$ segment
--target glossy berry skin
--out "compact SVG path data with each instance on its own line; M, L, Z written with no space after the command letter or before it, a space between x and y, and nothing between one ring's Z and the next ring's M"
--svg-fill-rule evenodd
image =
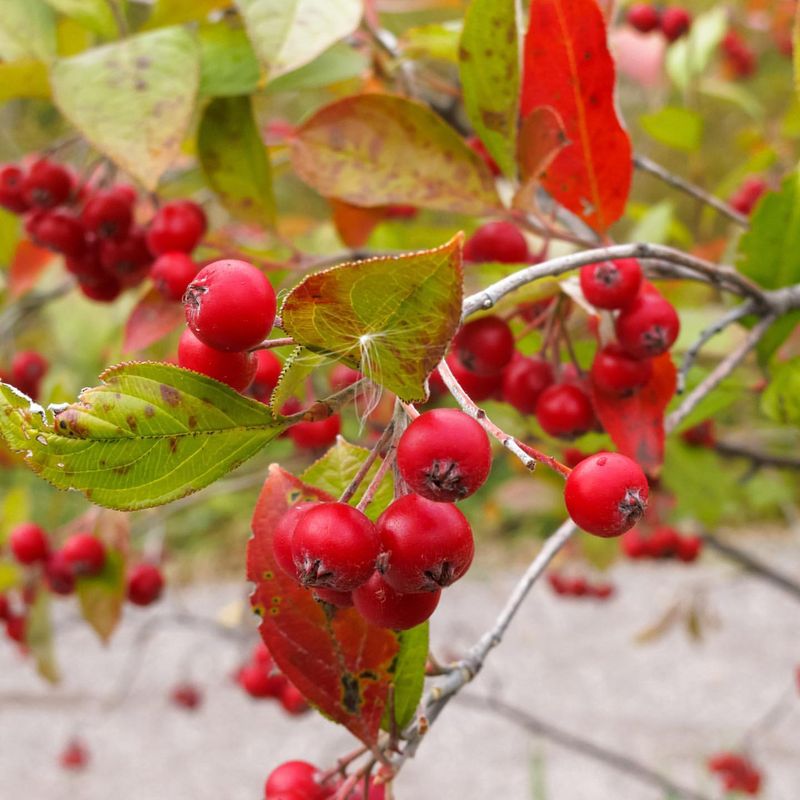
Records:
M379 627L401 630L405 630L415 627L430 618L438 605L441 594L440 590L409 594L401 594L396 592L377 571L368 581L353 592L353 599L356 610L370 623Z
M691 14L683 8L679 7L670 7L663 10L661 17L661 30L664 36L670 43L675 41L687 33L691 27L692 21Z
M284 686L286 681L285 677L281 675L270 675L270 668L258 663L250 663L241 668L238 675L238 682L249 696L256 698L278 697Z
M448 586L463 576L471 565L474 554L474 541L469 523L457 507L449 503L437 503L413 493L397 498L381 515L376 524L381 543L381 554L379 568L384 580L397 592L404 594L433 591Z
M623 349L634 358L641 359L654 357L667 351L676 340L680 330L680 320L673 305L656 291L647 291L639 293L632 303L622 310L617 318L615 325L616 336Z
M41 159L33 164L25 177L23 185L23 196L30 206L40 208L52 208L67 201L71 193L73 184L72 177L68 170L58 164L45 159Z
M237 260L221 260L208 265L197 274L188 287L183 299L188 325L198 338L210 347L228 351L240 351L256 346L266 337L273 325L276 309L275 293L266 277L250 263Z
M75 586L75 577L73 572L71 563L66 559L62 551L59 550L53 553L45 563L44 572L46 582L51 592L58 595L65 596L69 596L74 592Z
M106 557L106 551L102 542L96 537L88 533L77 533L69 537L62 547L61 551L63 558L75 576L91 576L99 574L105 565Z
M450 353L446 359L447 364L456 379L461 386L474 401L479 402L491 398L500 392L502 385L502 371L492 375L478 375L465 367L455 353Z
M78 275L78 286L83 295L94 301L108 303L113 302L121 293L123 289L122 285L117 279L110 275L95 276L83 275Z
M178 200L167 203L159 209L147 229L147 246L154 257L169 252L175 251L190 253L200 241L206 232L207 224L206 216L201 207L192 201Z
M9 541L10 550L18 562L25 565L31 565L35 563L44 561L49 557L50 547L46 533L41 527L33 523L27 522L18 525L10 531Z
M537 420L544 431L550 435L559 438L570 439L582 435L591 429L594 423L594 411L588 395L575 385L561 383L554 384L543 391L539 397L535 411Z
M518 228L509 222L498 221L487 223L479 227L467 240L464 246L463 256L466 261L477 263L491 262L510 263L526 263L529 259L529 254L527 242Z
M56 209L44 213L37 217L35 222L32 226L32 237L37 244L53 251L73 258L80 257L86 249L86 234L81 221L69 212L60 209Z
M543 359L538 357L527 357L518 354L505 369L503 373L502 393L503 399L524 415L534 413L539 398L542 392L554 383L554 374L551 365Z
M137 227L130 230L127 236L121 240L106 239L100 243L100 262L103 269L125 287L133 287L142 282L149 272L152 260L146 245L143 231Z
M143 563L134 567L129 573L127 580L127 597L130 602L139 606L148 606L160 599L164 586L164 578L160 568L153 564Z
M298 422L288 429L287 433L297 447L312 450L317 450L325 448L334 443L341 429L341 417L337 414L333 414L326 418L315 422Z
M296 579L296 571L292 554L292 540L297 523L306 511L314 506L314 503L307 502L294 504L287 510L278 522L273 533L272 543L275 560L284 573Z
M188 286L198 273L198 265L185 253L175 251L160 255L153 263L150 269L150 277L159 293L167 300L180 301Z
M624 396L629 395L646 384L652 376L652 364L650 359L636 359L627 354L619 345L612 343L597 352L591 367L590 374L593 386L600 391L606 394Z
M9 164L0 166L0 206L13 213L19 214L27 211L31 207L24 196L24 187L25 173L21 168L15 165Z
M297 522L292 539L292 553L298 581L308 587L322 587L344 592L351 591L365 582L373 572L380 548L380 540L374 525L364 514L346 503L329 502L317 504L305 512Z
M322 588L315 588L311 593L317 601L327 603L338 608L348 608L353 606L352 592L339 592L334 590Z
M460 329L453 342L453 349L461 362L469 371L482 376L499 374L511 360L514 354L514 338L510 328L506 322L497 316L486 316L467 323Z
M225 352L209 347L199 340L188 328L181 336L178 347L178 362L180 366L203 374L228 385L240 392L245 390L250 384L256 372L257 362L254 354L246 352Z
M620 259L615 261L607 261L582 267L580 271L580 285L586 300L598 309L620 309L632 302L637 295L642 281L642 271L637 259Z
M283 763L271 772L265 783L265 800L276 800L280 796L295 797L299 800L325 800L329 795L328 789L319 783L320 771L313 765L308 762L296 760Z
M124 193L113 190L99 191L89 198L83 208L81 215L82 222L87 230L101 239L110 239L123 240L127 235L133 222L133 216L132 205L128 200Z
M170 694L170 698L174 705L192 711L197 709L202 703L202 692L192 683L185 682L179 684L174 687Z
M454 409L435 409L422 414L411 423L400 438L397 450L397 466L402 477L413 491L431 501L451 503L473 494L485 481L491 468L491 447L486 433L476 421L461 411Z
M273 391L278 382L283 366L279 358L270 350L258 350L255 354L257 362L256 373L249 392L258 400L264 403L269 403Z
M635 461L619 453L601 452L588 457L579 463L568 476L565 487L565 502L569 515L578 526L589 533L602 537L617 537L634 526L643 514L647 504L648 494L648 483L643 471Z
M635 3L628 8L627 19L629 25L638 31L644 33L649 33L659 28L661 23L660 14L659 10L653 6L647 3Z

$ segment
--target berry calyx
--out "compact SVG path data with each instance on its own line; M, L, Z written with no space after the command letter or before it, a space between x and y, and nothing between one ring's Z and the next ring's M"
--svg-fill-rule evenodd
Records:
M17 525L10 533L9 540L9 545L12 553L18 562L25 565L31 565L35 563L44 561L48 558L50 550L49 542L44 529L33 523L28 522Z
M379 560L379 570L387 584L402 594L434 591L448 586L463 576L471 565L474 554L474 541L469 522L457 507L449 503L434 502L416 494L407 494L393 501L379 518L376 524L381 544L381 556Z
M104 545L98 538L88 533L78 533L71 536L64 544L61 550L62 556L75 576L85 577L99 574L105 566L106 552Z
M617 309L625 307L637 296L642 280L642 271L637 259L620 259L615 261L606 261L582 267L580 273L580 285L585 297L593 306L603 309Z
M565 502L569 515L578 526L589 533L603 537L618 536L633 527L642 516L646 508L648 496L648 483L643 471L635 461L619 453L601 452L585 458L569 474L565 487Z
M181 367L196 371L230 386L237 391L244 391L252 381L257 368L257 362L254 354L247 352L226 352L209 347L197 338L188 328L181 336L178 347L178 362Z
M551 385L540 394L535 410L537 420L544 431L550 435L558 438L569 439L577 437L589 431L594 423L594 411L588 395L580 388L571 384L561 383Z
M534 413L539 398L543 391L554 383L554 372L549 363L540 357L527 357L520 355L515 355L511 362L504 370L502 388L503 399L511 405L521 413L528 414Z
M71 173L63 166L45 159L41 159L32 165L24 179L23 188L23 195L27 203L31 206L39 208L52 208L65 202L71 194L73 183Z
M127 581L127 597L133 604L141 606L148 606L160 599L164 586L164 578L160 568L153 564L143 563L134 567L129 573Z
M169 252L175 251L190 253L200 241L205 233L207 226L206 216L201 207L192 201L184 200L178 200L167 203L159 209L148 227L146 239L148 248L154 257Z
M461 411L454 409L435 409L422 414L412 422L400 438L397 450L397 466L402 477L413 491L431 501L448 503L460 500L472 494L485 482L491 467L491 447L486 433L476 421Z
M198 271L198 265L185 253L175 251L162 254L155 260L150 269L150 277L159 293L166 299L174 301L180 301L188 286L195 277Z
M368 622L379 627L401 630L405 630L415 627L430 618L438 605L442 590L408 594L397 593L377 571L369 580L353 592L354 607Z
M464 246L463 254L464 260L476 263L492 262L509 263L526 263L529 259L529 252L527 243L521 232L513 224L504 221L488 222L479 227L467 240Z
M286 762L275 768L268 777L265 784L265 800L276 800L281 795L296 797L300 800L325 800L329 793L326 787L322 786L319 781L321 775L319 770L311 763L298 760Z
M636 298L620 312L615 324L616 336L622 348L635 358L641 359L654 357L667 351L676 340L680 329L680 321L677 313L671 303L654 290L640 291Z
M453 342L453 349L461 362L469 371L482 376L499 374L511 360L514 354L514 338L510 328L504 320L496 316L486 316L467 323L460 329Z
M647 383L651 378L653 369L651 359L637 359L632 357L619 346L613 342L596 353L590 372L591 379L594 386L602 392L608 394L624 396L630 394Z
M659 29L661 22L659 10L653 6L646 3L635 3L629 7L627 14L627 20L631 27L643 33L647 33Z
M292 539L292 553L298 581L308 587L321 587L343 592L351 591L365 582L373 572L380 548L380 541L374 525L361 511L343 502L328 502L315 505L301 516L296 525Z
M250 263L237 260L221 260L204 267L190 283L183 298L187 322L194 334L209 347L227 351L241 351L256 346L266 337L273 325L276 309L275 293L266 277Z

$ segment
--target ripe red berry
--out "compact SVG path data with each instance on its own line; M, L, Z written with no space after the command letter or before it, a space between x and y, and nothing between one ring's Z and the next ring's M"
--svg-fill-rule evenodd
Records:
M187 682L182 682L175 686L170 694L171 701L177 706L189 710L195 710L201 705L203 697L201 692L198 687L191 683Z
M341 417L337 414L333 414L325 419L313 422L298 422L288 429L287 433L297 447L313 450L323 449L334 443L341 429Z
M474 541L469 522L457 507L449 503L437 503L413 493L397 498L381 515L376 524L381 544L379 567L384 579L395 591L403 594L432 591L448 586L463 576L471 565L474 554Z
M38 245L73 258L81 257L86 248L86 234L83 226L79 219L69 212L61 209L55 209L37 215L31 225L31 234L33 239Z
M292 554L298 579L304 586L328 588L344 592L351 591L365 582L373 572L380 548L380 541L374 525L364 514L348 504L339 502L318 503L301 515L296 525L292 539Z
M702 550L703 544L703 540L696 536L681 536L678 541L676 550L676 554L679 560L685 563L692 563L698 558Z
M262 664L252 662L243 666L238 673L238 682L248 695L255 698L278 697L286 682L285 676L277 674L270 674L270 668Z
M629 558L635 560L643 558L649 554L648 542L642 538L637 528L634 527L623 533L621 537L621 548L624 554Z
M637 296L642 280L642 271L637 259L620 259L615 261L606 261L582 267L580 273L580 284L585 297L593 306L603 309L617 309L625 307Z
M149 563L143 563L134 567L129 573L127 581L127 597L133 604L141 606L148 606L159 599L164 587L164 577L159 567Z
M127 237L119 241L111 239L103 240L100 245L100 262L103 269L124 287L133 287L142 282L149 272L152 259L146 245L142 228L133 228L128 233Z
M734 78L739 79L747 78L755 73L757 66L757 58L755 53L739 34L734 31L729 31L723 39L720 46L725 56L727 65Z
M670 7L663 10L661 17L661 30L666 39L670 42L674 42L688 32L692 23L692 18L690 13L682 7Z
M69 741L59 757L59 762L62 768L68 770L80 770L84 769L88 766L89 758L89 753L85 744L76 737Z
M692 446L703 447L714 447L717 441L716 436L714 419L706 419L685 430L680 434L683 441Z
M159 209L147 229L147 245L152 255L156 256L175 251L190 253L204 236L207 225L206 217L201 207L192 201L178 200L167 203Z
M160 255L155 261L150 269L150 277L159 293L168 300L180 301L187 288L198 272L198 265L185 253L175 251Z
M510 328L504 320L496 316L486 316L467 323L460 329L453 342L453 349L461 362L469 371L482 376L499 374L511 360L514 353L514 338Z
M680 329L680 320L673 305L655 290L640 292L630 305L623 309L617 318L615 325L616 336L622 348L635 358L642 359L656 356L667 351L676 340Z
M32 165L24 179L23 188L23 196L30 206L41 208L52 208L63 203L69 198L73 185L72 177L69 171L62 166L46 159L41 159Z
M582 435L591 429L594 423L594 411L588 395L580 388L571 384L560 383L551 385L540 394L535 411L537 420L544 431L553 437L568 439Z
M597 352L593 361L590 374L593 385L603 393L622 396L628 395L645 385L650 379L652 375L652 360L631 358L617 343L612 343Z
M27 617L23 614L9 613L5 619L5 628L8 639L20 645L26 645L27 621Z
M257 363L256 374L249 390L253 397L264 403L269 403L273 391L279 380L283 367L282 361L270 350L259 350L255 352Z
M5 621L12 613L11 609L11 605L6 594L0 592L0 620Z
M49 363L41 354L35 351L19 351L13 358L11 364L11 383L26 394L34 399L38 398L41 381L49 368Z
M523 263L529 261L529 254L527 242L521 232L513 224L503 221L487 223L479 227L467 240L464 246L463 256L465 260L478 263L489 262L514 263Z
M105 564L106 558L106 551L102 542L96 537L88 533L77 533L69 537L62 547L61 551L63 558L75 576L93 576L101 572Z
M400 438L397 451L397 466L401 475L413 491L432 501L448 503L460 500L472 494L485 482L491 467L491 447L485 431L474 419L457 409L434 409L421 415L412 422Z
M325 800L329 795L328 789L319 783L321 775L319 770L313 765L308 762L296 760L283 763L274 769L267 778L265 785L265 800L275 800L282 795L290 797L295 797L299 800Z
M313 507L315 503L306 502L293 504L283 515L278 522L273 533L272 543L274 557L279 567L289 576L296 579L296 571L292 554L292 541L297 522L307 510Z
M100 276L77 274L79 290L88 298L98 302L111 302L119 296L123 289L122 284L114 277L110 275L104 275Z
M440 590L409 594L401 594L396 592L377 571L369 580L353 592L353 598L356 609L368 622L379 627L401 630L405 630L415 627L430 618L438 605L441 594Z
M71 564L65 557L63 552L59 550L53 553L45 564L44 572L46 581L51 591L55 594L63 596L67 596L73 593L75 586L75 579Z
M502 371L492 375L478 375L464 366L453 351L446 358L447 364L456 380L470 397L475 401L480 402L496 395L501 390L503 375Z
M254 353L244 352L225 352L209 347L197 338L190 329L186 329L179 340L178 351L178 362L181 367L198 372L227 384L237 391L244 391L252 381L257 368L257 361Z
M386 219L411 219L417 216L419 212L418 208L412 205L404 204L392 204L385 207L385 215Z
M184 296L184 304L188 325L198 338L206 344L219 350L240 351L256 346L266 337L273 325L276 308L275 293L266 277L249 262L234 260L221 260L204 267L195 277L188 287Z
M11 530L9 538L9 546L16 560L22 564L29 565L48 559L50 549L47 535L41 527L33 523L27 522L18 525Z
M768 187L766 180L759 176L748 176L736 191L729 199L729 204L736 210L745 215L751 214L762 195L767 191Z
M339 592L334 590L322 588L315 588L311 593L317 601L327 603L338 608L347 608L353 606L352 592Z
M643 33L647 33L659 29L661 22L659 10L655 7L646 3L635 3L629 7L627 15L627 21L633 28Z
M20 167L10 164L0 166L0 206L13 213L19 214L27 211L31 206L24 196L24 187L25 173Z
M534 413L538 400L542 392L555 382L552 367L544 359L537 357L527 357L517 354L503 371L502 398L521 413L528 414Z
M341 363L337 363L332 369L329 376L329 382L332 390L338 392L350 386L360 380L363 376L360 372Z
M133 222L133 215L132 206L125 194L115 189L96 192L88 199L81 213L82 222L87 230L102 239L106 238L120 240L125 239Z
M280 703L286 712L293 716L300 715L308 711L310 707L302 694L296 686L287 680L278 698Z
M646 507L648 495L648 483L643 471L635 461L618 453L600 452L581 461L569 474L565 487L565 501L569 515L578 526L589 533L604 537L615 537L633 527L643 514Z

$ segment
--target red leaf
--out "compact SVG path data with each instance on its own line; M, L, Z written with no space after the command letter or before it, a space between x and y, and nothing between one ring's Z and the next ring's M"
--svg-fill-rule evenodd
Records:
M550 107L544 106L536 109L524 118L520 126L517 146L521 185L513 201L514 207L523 209L535 206L535 191L541 182L541 178L558 154L568 143L563 122L557 113Z
M182 303L166 300L157 290L153 289L142 297L133 309L126 323L124 337L123 352L135 352L143 350L158 341L171 332L184 322L185 318Z
M41 248L29 241L22 239L17 245L9 272L9 294L11 298L17 298L24 294L34 287L40 276L54 257L53 253L48 250Z
M676 386L676 369L668 352L653 359L653 373L650 381L635 394L628 398L605 394L592 385L592 394L596 412L603 425L620 452L636 460L652 478L659 473L664 453L664 412L675 392Z
M601 231L605 230L623 214L632 178L632 155L630 141L617 116L614 104L615 69L607 46L605 21L596 0L531 0L530 23L525 39L524 72L521 106L523 117L539 106L551 106L562 118L570 144L559 153L543 178L543 186L563 205L580 216L591 226Z
M331 206L333 223L342 242L348 247L353 249L362 247L366 244L373 229L386 215L385 207L363 207L344 202L335 198L330 198L329 202Z
M308 486L276 465L272 465L255 509L252 524L254 536L249 540L247 554L247 577L256 585L250 602L262 618L260 629L263 639L281 670L298 688L305 698L334 720L343 725L368 746L375 744L393 676L394 663L400 647L397 633L368 624L354 609L337 609L331 614L313 599L312 595L284 573L273 559L272 540L274 528L287 509L296 502L334 499L320 490Z

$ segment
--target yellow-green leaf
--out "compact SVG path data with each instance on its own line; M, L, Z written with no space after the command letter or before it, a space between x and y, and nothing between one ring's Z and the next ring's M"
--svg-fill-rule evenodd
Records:
M56 39L55 16L51 8L42 0L2 0L0 11L0 60L9 62L24 59L31 59L49 62L56 54Z
M119 33L109 0L45 0L51 7L62 14L73 19L87 29L107 39L113 38Z
M76 590L82 615L104 643L108 642L121 617L126 588L125 581L125 562L121 551L112 549L107 551L105 562L102 571L96 575L77 578Z
M53 633L50 604L50 593L39 587L34 601L27 614L25 640L35 660L37 671L44 679L53 684L60 682L60 674L55 658L53 643Z
M20 97L33 97L46 98L50 96L50 87L47 69L43 62L26 59L27 60L0 63L0 102Z

